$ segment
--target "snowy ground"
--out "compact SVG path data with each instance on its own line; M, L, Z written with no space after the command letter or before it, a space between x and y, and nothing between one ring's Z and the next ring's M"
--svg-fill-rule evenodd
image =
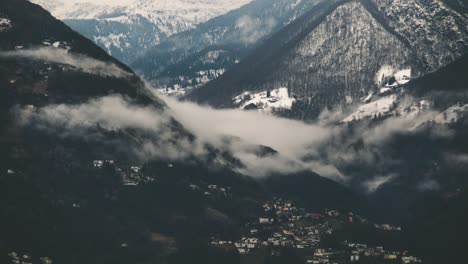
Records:
M406 84L407 83L411 80L412 73L412 69L403 69L399 70L395 69L392 67L387 65L383 65L376 75L376 84L380 87L388 88L395 87Z
M237 96L232 99L235 105L239 105L241 109L257 109L263 112L270 112L276 109L291 109L296 99L289 96L288 88L283 87L269 91L264 91L257 93L244 92L243 94Z
M390 113L397 102L398 96L393 94L393 95L386 96L378 100L359 106L357 110L342 121L343 122L350 122L367 118L371 118L383 116L387 115Z
M8 30L12 27L12 23L10 19L0 17L0 32L6 31Z
M448 124L457 122L458 120L468 113L468 104L464 105L458 105L458 104L449 108L445 111L436 116L433 121L440 124Z
M396 72L394 76L398 85L402 85L408 83L411 79L412 74L412 70L410 69L406 69L404 70L403 70Z
M157 89L157 92L162 95L166 96L177 97L182 97L186 94L187 90L186 88L182 88L177 86L176 87L170 88L161 88Z
M433 108L434 104L428 100L415 100L411 97L406 97L401 94L395 93L394 89L382 88L382 90L388 91L389 95L385 95L379 94L377 98L371 99L374 94L370 94L365 100L365 104L358 106L357 110L345 118L341 122L345 123L357 121L365 119L373 119L379 117L393 116L409 120L418 118L419 122L413 128L413 129L427 122L433 122L439 124L452 124L458 122L462 118L468 115L468 104L458 104L453 106L442 112L438 112Z
M418 116L420 114L427 111L431 110L434 103L426 100L422 100L418 102L413 102L411 105L407 106L399 106L395 111L398 116L408 118L414 118Z
M363 104L358 106L357 110L341 121L344 122L350 122L365 119L370 119L395 114L409 116L418 113L427 108L430 107L430 102L424 101L418 102L414 102L410 105L403 106L399 105L400 87L408 83L411 79L412 73L412 69L396 69L388 65L383 65L376 75L375 82L377 89L370 91L368 95L360 100Z
M179 76L179 84L175 84L169 87L162 88L156 89L159 93L166 96L177 97L182 97L188 92L193 89L198 88L222 75L226 70L223 68L219 69L202 70L196 73L196 77L192 78L185 76ZM156 86L158 84L153 84Z

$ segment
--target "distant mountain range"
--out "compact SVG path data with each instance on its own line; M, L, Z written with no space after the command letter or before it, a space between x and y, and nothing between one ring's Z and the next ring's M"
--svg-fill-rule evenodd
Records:
M250 2L252 0L224 0L220 1L208 0L199 1L191 0L165 0L161 1L141 0L113 1L68 0L32 0L31 2L41 5L59 19L96 43L114 57L128 64L132 62L137 56L142 55L145 50L157 45L162 41L173 34L194 28L196 25L240 7Z
M375 88L379 88L385 85L385 78L402 70L409 70L406 78L413 79L435 71L463 56L468 51L468 20L466 9L455 8L438 0L381 1L373 0L345 1L328 1L319 5L281 30L266 41L246 58L233 67L219 78L194 91L186 97L192 100L220 107L237 107L233 102L233 98L245 92L257 92L285 87L289 89L289 94L297 100L289 114L296 118L311 119L324 109L359 101L366 96Z
M138 72L138 73L158 87L198 87L220 76L226 70L240 61L262 42L276 32L319 4L328 1L318 0L255 0L250 3L236 10L203 23L191 30L174 35L152 48L130 65Z
M232 107L231 99L245 92L256 93L284 87L289 89L289 94L296 99L296 106L291 111L296 118L311 118L324 108L353 101L367 95L373 85L378 85L385 74L411 69L411 79L435 71L460 57L467 51L467 10L465 1L451 0L421 0L399 1L364 0L360 1L286 0L249 0L239 1L225 0L221 2L179 0L175 1L119 1L90 3L86 0L64 1L60 0L48 1L34 0L71 27L89 38L115 57L130 65L137 73L159 88L175 89L175 92L168 90L163 93L182 95L191 90L206 85L188 97L200 102L207 102L215 106ZM223 75L221 81L210 82ZM217 89L222 84L224 89Z

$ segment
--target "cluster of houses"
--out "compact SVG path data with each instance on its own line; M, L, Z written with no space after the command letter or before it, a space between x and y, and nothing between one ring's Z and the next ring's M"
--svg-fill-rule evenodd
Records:
M240 254L250 254L261 248L269 248L273 254L283 247L301 251L305 256L305 263L319 264L332 263L358 263L364 259L374 258L383 261L397 261L404 264L421 263L420 259L409 255L407 251L401 252L389 251L381 247L371 247L366 244L353 243L345 241L340 249L328 249L322 248L321 239L326 236L331 235L343 224L362 223L371 224L367 219L352 213L343 214L336 210L326 210L320 214L309 213L305 209L296 207L292 202L276 199L274 201L264 204L262 215L254 222L248 223L243 230L243 237L237 241L229 241L213 239L210 244L222 246L228 245L237 248ZM374 228L391 232L400 232L401 228L385 224L381 225L373 224Z
M33 264L33 260L33 258L28 254L20 254L16 252L10 252L8 255L12 264ZM42 264L53 264L53 262L51 258L47 257L43 257L39 259L39 263ZM36 262L34 262L34 263L38 263Z
M212 244L217 245L232 244L237 248L240 253L248 253L252 250L263 247L284 247L300 249L312 249L318 246L320 242L320 238L322 234L330 234L334 231L327 221L322 221L323 215L306 213L304 209L295 207L291 202L285 202L280 199L270 203L263 204L264 215L258 218L257 222L247 224L245 228L245 236L236 242L213 240Z
M194 84L199 86L204 84L219 77L224 74L226 70L222 68L223 69L213 69L201 71L197 72L197 77L194 79L189 80L189 82L192 86Z
M402 228L400 227L394 226L387 224L374 224L374 227L377 229L379 229L387 231L402 231Z
M0 16L0 32L5 32L11 29L12 27L12 21L8 18Z
M38 60L39 61L33 62L36 67L19 69L9 77L9 87L16 90L18 92L24 94L32 94L40 96L48 97L49 76L57 72L73 71L77 69L70 65L55 63L51 63L46 61ZM71 49L71 45L69 43L62 41L53 41L48 39L42 40L42 46L47 48L64 50L66 53ZM17 52L25 49L24 45L18 45L14 47Z
M63 49L67 51L71 50L71 48L72 48L70 44L64 41L53 41L46 39L47 40L43 40L42 43L45 46L47 46L55 48Z
M225 69L212 69L208 70L199 71L196 73L196 77L192 78L187 76L178 76L178 83L171 86L157 89L158 93L162 95L174 97L181 97L188 93L191 89L197 88L221 76L225 71Z
M349 256L349 254L345 251L341 251L328 249L324 249L318 248L320 249L316 249L313 255L307 258L306 263L318 264L339 263L348 263L350 262L346 259L348 258L348 256L351 262L355 262L359 261L359 256L353 253L352 253L350 257Z
M181 97L185 95L187 91L187 89L180 86L181 85L176 84L171 87L161 88L157 89L157 92L162 95L166 96L175 97Z
M285 109L290 110L295 102L296 102L296 98L294 96L290 96L288 87L283 87L275 89L271 89L257 93L245 92L237 96L232 98L233 105L239 105L241 110L257 110L261 112L267 112L267 113L278 110Z
M340 263L359 263L365 259L373 258L379 260L383 261L374 263L403 263L407 264L412 263L421 263L421 260L413 256L409 256L407 252L400 253L400 252L387 251L382 247L369 248L364 244L351 244L351 242L347 250L320 249L316 249L314 255L307 259L307 263L317 264Z
M92 165L95 169L102 169L106 166L112 166L120 177L121 181L124 186L137 186L141 184L145 184L150 183L155 181L155 177L150 177L144 174L143 167L139 165L135 165L123 166L119 164L113 160L93 160ZM203 184L189 184L188 187L193 191L200 192L204 195L211 198L220 197L228 198L232 197L231 187L227 186L222 186L214 184L207 183ZM175 166L172 164L167 164L167 168L172 168Z
M123 186L138 186L139 184L146 183L154 182L156 180L152 177L147 176L142 173L142 166L133 165L126 168L122 168L116 164L114 160L94 160L93 163L94 168L101 169L106 165L110 165L114 167L122 182Z
M133 165L125 167L117 164L114 160L93 160L92 166L96 169L102 169L108 165L112 166L120 177L121 181L124 186L137 186L143 184L154 182L156 178L147 176L143 172L143 167L138 165ZM200 192L204 195L211 198L216 197L223 197L228 198L232 197L231 187L227 186L222 186L214 184L206 183L204 184L189 184L188 187L193 191ZM175 166L172 164L167 164L167 168L172 168Z
M189 188L195 191L203 192L204 195L210 197L232 197L231 187L220 186L215 184L198 185L194 184L189 184Z
M112 160L94 160L93 162L93 166L96 168L102 169L105 164L113 165L114 163L114 161Z
M403 264L418 263L423 263L420 259L414 256L409 255L408 251L401 251L403 252L387 250L383 247L369 247L365 244L353 243L344 242L348 249L350 249L352 253L351 258L351 262L358 262L361 258L365 257L369 257L378 258L388 261L393 261L400 260Z
M142 173L142 167L140 166L130 166L130 168L126 170L123 169L118 167L117 166L116 171L120 177L124 186L137 186L142 183L150 183L155 181L156 180L152 177L146 176Z

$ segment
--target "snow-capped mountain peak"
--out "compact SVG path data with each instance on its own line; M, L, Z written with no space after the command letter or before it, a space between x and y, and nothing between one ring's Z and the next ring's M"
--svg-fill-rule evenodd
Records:
M147 48L157 45L162 40L173 34L188 30L210 19L224 14L251 2L252 0L125 0L106 0L102 1L80 0L32 0L30 1L42 6L54 16L62 20L74 29L91 39L116 57L128 63Z
M80 0L32 0L31 2L38 4L49 10L55 17L65 20L76 19L96 19L101 20L114 21L119 18L129 17L137 15L141 16L156 24L158 21L162 20L166 17L182 18L186 20L186 24L193 26L214 17L225 13L231 10L236 9L250 2L252 0L224 0L220 1L216 0L152 0L130 0L126 1L122 0L113 1L109 0L100 1ZM166 33L174 33L169 30Z

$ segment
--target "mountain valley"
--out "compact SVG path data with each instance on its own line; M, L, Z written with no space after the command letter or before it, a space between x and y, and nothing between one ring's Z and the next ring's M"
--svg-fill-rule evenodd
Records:
M467 63L468 20L467 1L437 0L254 0L102 1L91 5L85 0L3 0L0 4L0 263L178 264L187 263L271 264L276 263L396 263L462 263L466 260L467 214L468 122Z

